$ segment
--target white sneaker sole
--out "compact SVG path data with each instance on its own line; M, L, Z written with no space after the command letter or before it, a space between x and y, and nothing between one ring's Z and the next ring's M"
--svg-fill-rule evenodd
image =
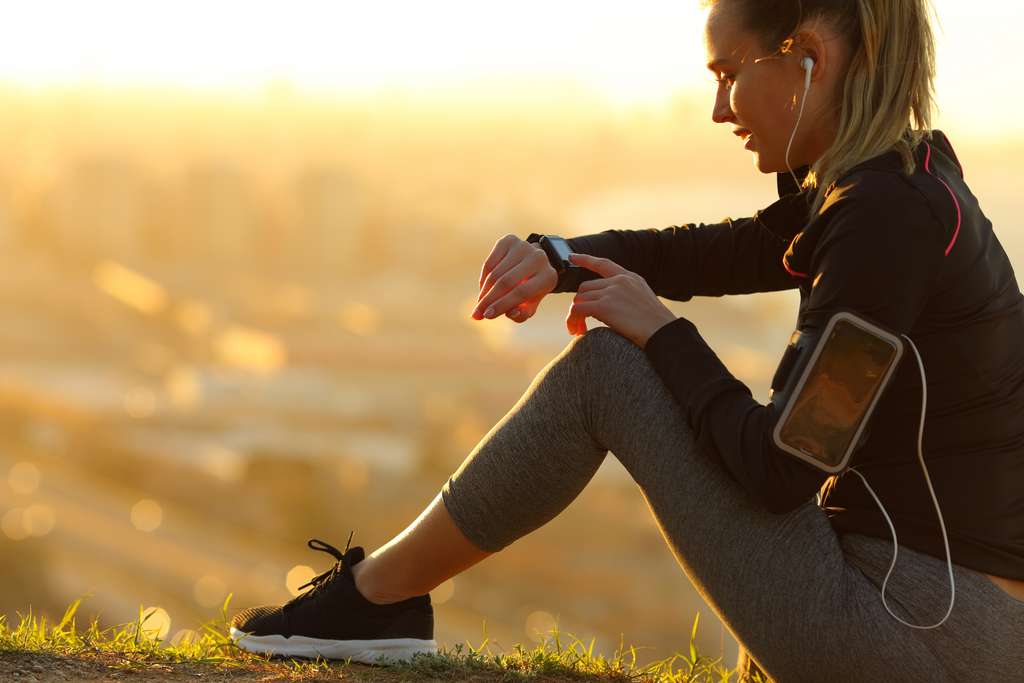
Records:
M322 657L326 659L343 660L351 658L351 661L367 664L385 664L389 661L408 661L417 653L437 653L436 641L408 638L365 640L341 640L321 639L296 635L287 638L280 635L249 635L231 626L230 635L240 648L247 651L263 654L312 658Z

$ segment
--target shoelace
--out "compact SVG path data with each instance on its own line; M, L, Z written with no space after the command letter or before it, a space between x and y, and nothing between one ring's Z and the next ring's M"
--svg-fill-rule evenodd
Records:
M349 549L354 531L354 529L350 534L344 551L340 551L333 546L319 539L310 539L306 544L312 549L329 553L338 560L330 569L316 576L306 583L299 587L298 591L311 586L311 590L300 594L285 604L283 608L291 608L303 601L326 593L325 587L329 586L334 579L342 574L344 567L344 561Z

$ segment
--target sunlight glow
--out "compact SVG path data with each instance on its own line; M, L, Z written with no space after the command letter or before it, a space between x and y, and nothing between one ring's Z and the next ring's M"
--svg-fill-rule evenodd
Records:
M556 3L527 0L510 5L457 0L417 3L383 0L373 3L337 3L326 0L298 0L288 5L190 0L166 5L110 0L78 4L41 0L10 7L0 31L0 82L35 87L76 84L96 86L259 91L283 96L293 92L348 93L388 91L482 98L506 96L515 100L596 93L612 104L662 103L676 96L713 96L706 70L702 28L705 14L697 0L649 0L626 4L566 0ZM998 92L1002 109L1018 110L1022 88L1013 86L1017 28L1024 22L1024 5L1006 0L985 3L985 12L958 0L932 0L938 16L938 95L943 117L980 123L987 116L977 103ZM1018 132L1022 126L1009 116L1008 123Z
M170 84L204 88L263 86L270 81L323 90L350 90L399 86L428 90L461 81L525 74L572 78L622 100L649 97L678 82L687 65L700 65L702 12L697 1L649 0L624 6L569 0L557 3L528 0L506 5L458 0L418 3L383 0L373 3L337 3L326 0L301 0L285 5L228 1L214 3L186 0L168 5L111 0L84 3L66 3L43 0L19 5L6 13L0 49L0 79L32 84L82 81L100 84Z

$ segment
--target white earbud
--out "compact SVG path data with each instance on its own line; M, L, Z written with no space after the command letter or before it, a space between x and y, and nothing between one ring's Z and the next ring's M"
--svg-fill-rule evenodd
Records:
M804 90L796 123L792 132L786 151L786 164L790 174L794 181L795 185L799 188L800 184L790 164L789 158L792 145L803 114L806 97L810 87L813 69L815 62L813 58L806 57L801 60L801 66L805 71Z
M805 91L809 89L813 69L815 62L813 58L809 57L804 57L801 62L801 66L805 71Z

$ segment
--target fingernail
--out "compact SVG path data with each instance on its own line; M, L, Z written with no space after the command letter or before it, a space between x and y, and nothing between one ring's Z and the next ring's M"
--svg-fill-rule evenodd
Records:
M489 318L493 318L495 313L494 309L493 307L489 307L484 313L484 317Z

